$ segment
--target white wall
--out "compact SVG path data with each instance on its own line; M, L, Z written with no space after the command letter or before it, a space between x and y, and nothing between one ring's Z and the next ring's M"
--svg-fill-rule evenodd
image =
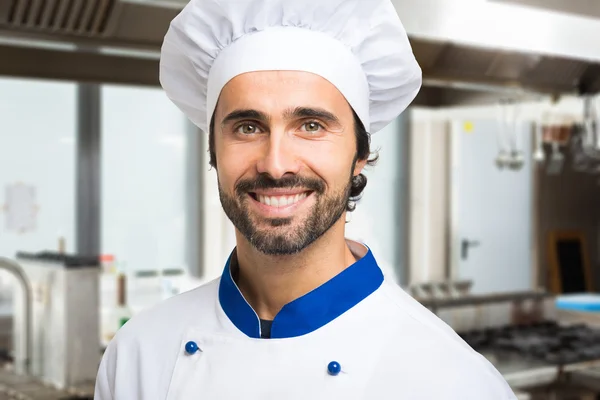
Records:
M559 13L509 4L501 4L483 0L392 0L401 19L408 33L416 37L504 49L523 51L532 51L549 54L592 60L600 60L600 47L597 43L597 39L600 35L600 21L580 16Z
M411 125L410 169L409 206L409 216L410 220L409 231L409 282L406 283L411 285L433 281L440 281L444 279L449 255L447 249L449 220L450 216L448 204L450 200L449 193L449 169L450 124L443 120L425 119L418 119L414 118Z

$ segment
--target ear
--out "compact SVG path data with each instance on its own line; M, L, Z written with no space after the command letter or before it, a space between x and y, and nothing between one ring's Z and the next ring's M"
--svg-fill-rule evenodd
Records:
M353 173L353 176L358 176L363 170L367 163L367 159L363 160L357 160Z

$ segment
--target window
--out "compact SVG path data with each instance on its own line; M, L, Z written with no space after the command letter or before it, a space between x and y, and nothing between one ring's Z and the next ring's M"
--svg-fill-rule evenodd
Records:
M0 79L0 256L14 258L17 251L35 252L46 250L58 251L60 237L64 238L66 252L75 251L75 198L76 126L76 83L4 78Z
M101 93L102 182L102 252L115 255L117 265L129 273L145 270L162 270L170 268L188 268L185 264L186 234L186 119L159 88L146 88L129 86L103 85Z

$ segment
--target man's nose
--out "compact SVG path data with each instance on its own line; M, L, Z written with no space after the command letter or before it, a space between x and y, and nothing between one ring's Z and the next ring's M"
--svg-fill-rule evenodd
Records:
M297 174L300 169L300 164L294 143L294 139L290 135L285 132L275 132L271 131L268 139L264 144L262 150L262 154L257 163L257 172L270 175L274 179L279 179L288 174Z

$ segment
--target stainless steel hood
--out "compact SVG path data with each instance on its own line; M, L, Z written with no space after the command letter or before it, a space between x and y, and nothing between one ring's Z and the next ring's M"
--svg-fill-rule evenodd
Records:
M0 75L83 81L158 85L158 52L169 23L183 7L181 1L89 0L1 0L0 7ZM525 53L410 37L414 52L423 70L425 86L414 104L438 106L496 101L500 97L546 94L556 95L600 92L600 63L543 54ZM37 45L30 45L31 41L36 41Z
M182 2L170 1L102 0L1 0L0 5L0 35L7 37L31 38L75 43L84 47L105 46L128 47L156 51L159 47L170 21L176 16L183 6Z
M600 3L596 0L489 0L491 1L501 3L510 3L522 6L547 10L561 13L565 13L597 19L600 18Z
M526 95L544 94L549 95L596 93L600 91L600 63L541 54L513 52L513 51L474 47L450 43L425 41L411 38L414 52L422 68L426 85L430 86L457 87L474 91L479 91L509 95L522 93Z

